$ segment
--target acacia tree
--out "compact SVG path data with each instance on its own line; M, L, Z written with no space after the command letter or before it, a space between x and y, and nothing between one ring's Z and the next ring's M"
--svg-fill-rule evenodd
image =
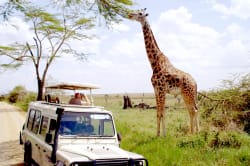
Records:
M18 67L24 64L25 61L31 61L35 69L38 91L37 100L42 100L44 87L46 76L50 66L55 59L59 57L71 54L81 59L86 59L86 53L78 52L71 47L69 42L73 40L79 40L90 39L93 35L88 34L86 30L91 29L98 16L102 16L108 26L113 21L120 21L119 16L125 16L127 10L126 5L132 5L131 0L98 0L94 1L76 0L59 1L64 5L59 6L61 7L58 13L52 13L48 11L54 8L46 6L35 6L27 1L15 0L17 1L10 0L1 8L2 14L6 21L15 12L21 13L26 22L30 24L33 35L33 42L29 41L25 41L22 43L13 43L7 46L0 46L0 57L4 57L4 61L1 61L1 66L7 68Z

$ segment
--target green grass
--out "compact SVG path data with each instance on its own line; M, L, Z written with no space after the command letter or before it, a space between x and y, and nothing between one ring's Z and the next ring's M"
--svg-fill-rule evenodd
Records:
M156 110L152 109L144 110L137 108L123 110L123 95L119 94L115 94L106 96L104 95L95 95L94 97L96 105L103 106L108 110L112 111L115 119L117 131L122 135L121 147L126 150L143 155L148 161L150 166L181 166L185 165L192 166L246 166L250 165L250 141L249 136L240 129L234 126L231 130L223 128L221 124L230 123L225 114L216 114L220 112L215 112L209 117L201 107L199 110L199 116L201 131L197 134L189 134L189 120L188 113L182 100L181 100L180 104L177 99L167 95L166 105L169 107L166 111L166 127L167 133L165 137L161 136L157 138L156 133ZM129 94L133 104L137 104L143 102L151 106L155 106L154 94ZM28 100L24 100L19 106L23 107L27 107ZM219 127L214 126L215 124Z
M100 105L105 106L105 108L113 112L118 132L122 135L121 147L126 150L141 154L149 161L149 165L154 166L182 165L201 166L213 165L219 166L250 165L250 142L249 135L238 130L232 131L212 130L207 123L205 118L200 118L201 132L193 135L189 133L189 120L187 110L184 108L183 103L177 105L175 98L170 98L167 103L171 109L166 111L166 123L167 135L165 136L156 137L156 109L142 110L133 108L133 109L122 110L123 99L121 95L113 95L108 97L108 102L104 101L104 96L98 95L100 96L95 96L96 105ZM153 96L145 95L143 101L153 106L155 103ZM142 99L141 95L135 94L131 98L134 104L139 103Z

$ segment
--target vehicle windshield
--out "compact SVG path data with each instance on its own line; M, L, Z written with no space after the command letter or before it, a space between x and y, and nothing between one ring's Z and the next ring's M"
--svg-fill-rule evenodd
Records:
M63 136L70 136L91 137L112 137L116 134L115 133L114 127L111 115L106 113L102 113L80 112L64 112L62 118L60 127L59 134Z

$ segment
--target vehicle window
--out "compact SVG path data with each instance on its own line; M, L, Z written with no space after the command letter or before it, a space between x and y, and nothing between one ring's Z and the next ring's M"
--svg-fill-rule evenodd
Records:
M50 122L49 130L48 133L51 134L52 138L51 140L53 141L54 139L55 132L56 120L55 119L51 119Z
M51 119L50 122L49 133L56 131L55 130L56 124L56 120L55 119Z
M35 114L35 110L30 110L29 115L27 126L28 129L31 130L32 130L33 126L34 118Z
M39 133L40 134L45 137L45 136L47 132L47 130L49 119L48 117L43 116L42 118L41 127Z
M27 126L28 129L35 133L37 133L39 128L41 117L41 112L37 110L30 110L28 121Z
M108 114L104 113L92 113L72 112L64 112L62 118L60 127L59 132L60 135L71 136L78 135L76 136L90 137L88 136L95 137L111 137L115 135L115 134L112 117Z
M41 117L41 112L37 110L36 110L34 122L32 130L34 133L37 133L39 128Z
M103 123L104 129L103 134L107 136L113 136L115 134L114 131L112 120L105 120L103 121L104 125Z

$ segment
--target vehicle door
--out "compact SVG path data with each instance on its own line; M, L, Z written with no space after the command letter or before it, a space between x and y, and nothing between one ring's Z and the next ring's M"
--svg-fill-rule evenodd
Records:
M55 129L56 120L54 119L49 119L49 117L44 116L42 117L41 128L39 132L39 135L42 137L43 141L43 145L40 149L41 158L42 162L41 161L41 166L46 166L53 165L50 159L51 157L53 141L54 137Z
M41 161L40 152L40 148L39 144L40 140L38 137L38 132L41 119L41 112L38 110L36 110L32 109L31 111L30 109L29 116L27 126L27 141L28 139L31 143L32 153L32 158L35 162L39 164Z

